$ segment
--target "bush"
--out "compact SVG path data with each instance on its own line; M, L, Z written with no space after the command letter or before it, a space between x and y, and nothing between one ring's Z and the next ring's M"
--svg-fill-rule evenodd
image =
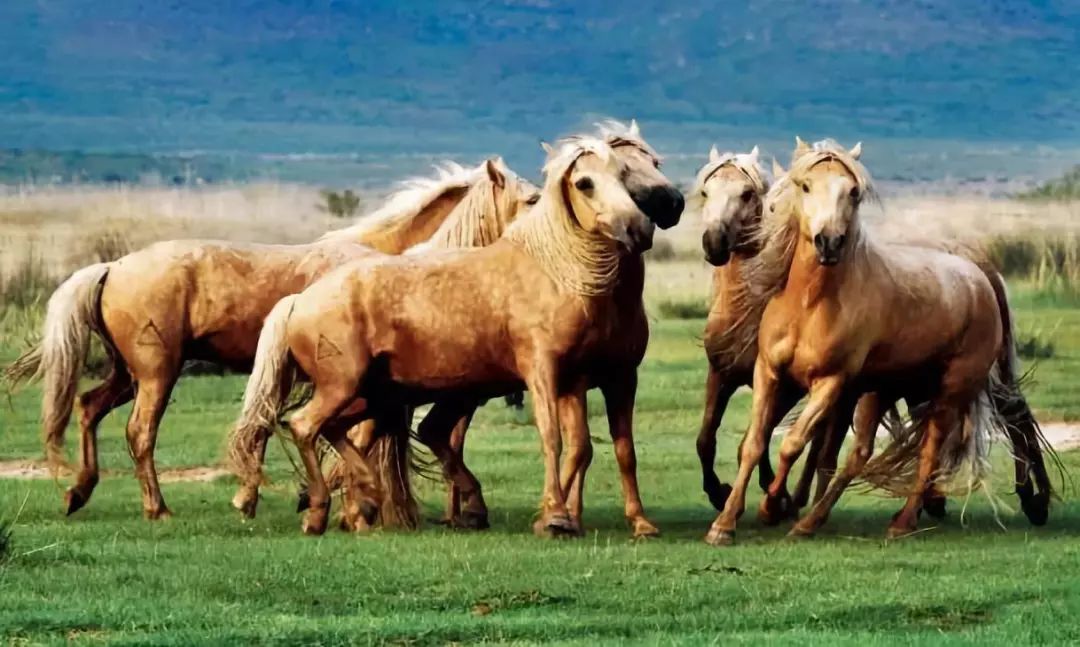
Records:
M673 243L669 240L661 238L654 240L652 248L645 253L645 257L646 261L665 262L674 260L678 257Z
M658 306L661 316L667 319L698 319L707 318L709 310L709 305L702 300L686 300L682 301L668 300L659 303Z
M0 523L0 565L6 563L13 555L13 541L12 537L13 533L12 527L9 522L4 521Z
M1055 344L1051 341L1043 341L1038 334L1022 335L1017 336L1015 342L1018 355L1022 358L1027 360L1044 359L1052 358L1055 354Z
M1018 194L1017 198L1025 200L1073 200L1080 199L1080 166L1076 166L1060 178L1049 181L1029 191Z
M1030 238L998 237L988 244L987 251L1001 272L1007 277L1029 281L1041 292L1070 297L1080 297L1080 238L1073 235L1054 238Z
M360 199L358 195L351 190L347 189L340 193L329 190L324 190L320 193L325 203L319 206L320 209L338 218L351 218L356 214L360 206Z

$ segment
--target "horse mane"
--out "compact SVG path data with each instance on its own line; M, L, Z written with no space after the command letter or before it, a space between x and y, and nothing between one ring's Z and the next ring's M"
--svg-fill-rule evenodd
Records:
M687 207L696 210L703 208L705 199L704 192L705 185L712 176L726 166L732 166L745 176L751 183L755 192L762 196L768 192L770 185L770 181L765 171L757 160L749 154L739 154L732 152L725 152L720 155L719 159L708 162L700 168L695 177L695 181L687 198Z
M608 118L595 123L596 135L573 135L562 138L561 142L573 142L585 139L601 139L611 148L616 148L622 146L632 146L639 149L660 163L663 159L642 137L635 121L632 121L629 125L614 119Z
M410 254L424 253L433 249L451 249L487 246L502 236L507 224L500 219L500 214L509 212L516 197L521 180L500 162L499 169L507 180L500 194L501 198L498 204L495 199L495 185L486 173L480 173L480 177L472 184L462 201L455 207L429 240L409 248L405 253Z
M507 230L504 237L521 248L539 264L554 283L567 292L584 296L595 296L609 293L615 284L619 267L619 255L613 241L601 235L584 231L568 208L568 202L563 192L564 179L576 161L584 154L593 153L606 160L614 154L609 144L595 137L579 135L559 140L544 165L545 180L538 203L525 215L514 222Z
M339 241L361 242L364 238L394 230L404 225L421 213L433 202L449 190L466 188L485 175L483 164L473 168L467 168L455 162L444 162L435 166L435 176L431 178L419 177L403 181L397 190L389 196L382 206L365 216L361 216L355 224L345 228L327 232L316 242Z

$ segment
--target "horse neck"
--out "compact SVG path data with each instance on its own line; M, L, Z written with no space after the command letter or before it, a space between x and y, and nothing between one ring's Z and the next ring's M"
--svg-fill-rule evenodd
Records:
M392 227L367 233L361 236L359 242L388 254L401 254L407 249L430 239L467 194L469 187L452 187L436 198L413 217L406 219Z
M844 284L849 276L865 274L865 262L860 247L849 248L836 266L824 266L817 260L817 253L811 241L799 234L784 290L785 294L796 295L806 307L825 300L836 301Z

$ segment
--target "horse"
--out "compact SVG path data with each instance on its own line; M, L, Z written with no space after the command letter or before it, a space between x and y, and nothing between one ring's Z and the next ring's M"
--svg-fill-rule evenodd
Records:
M875 196L870 176L859 160L861 144L847 151L830 141L811 148L801 146L787 176L770 190L760 232L763 244L744 294L765 303L758 335L758 352L754 370L752 421L741 446L739 470L731 493L705 539L712 545L733 544L736 521L744 509L747 482L763 451L785 392L809 393L808 402L782 443L777 473L761 506L766 512L786 496L786 476L816 430L831 414L853 410L859 396L871 392L882 394L881 403L903 398L926 403L918 442L907 445L917 464L904 506L890 524L886 535L894 538L914 531L925 494L933 482L944 482L964 468L971 469L969 488L981 486L988 477L987 451L994 428L1009 430L1003 423L1006 404L1018 394L1017 383L994 365L1007 363L1015 345L1010 328L1004 326L998 296L982 268L966 258L926 247L889 245L876 241L859 219L860 203ZM1033 424L1017 430L1025 442L1012 442L1017 460L1037 469L1040 438ZM1029 504L1044 516L1051 492L1049 481L1035 476L1041 490ZM868 456L864 435L857 437L850 471L860 473Z
M681 194L660 170L662 160L653 148L646 142L636 121L625 124L612 119L595 124L596 135L610 145L624 165L624 183L635 203L660 229L667 229L677 224L685 203ZM448 456L464 465L463 447L466 433L476 407L464 407L463 411L447 413L442 405L436 405L420 427L419 440L440 438L450 433ZM454 528L483 529L488 527L488 514L479 482L472 478L468 499L463 508L461 489L447 476L448 487L446 508L441 522ZM381 462L377 468L384 482L392 482L398 479L399 465L392 461L397 452L384 451L377 454L388 462ZM330 489L342 487L344 475L338 462L327 478ZM306 492L302 492L298 510L306 510L309 504ZM635 481L627 470L621 467L625 484ZM384 505L382 510L400 516L391 505ZM444 453L443 441L433 441ZM464 468L463 473L471 477L472 473ZM578 420L571 413L570 420Z
M751 385L757 350L757 337L761 308L744 309L740 301L747 280L743 275L750 261L761 249L755 233L760 225L765 196L771 184L761 165L759 149L755 146L748 154L722 153L715 146L710 150L708 162L698 170L689 200L701 214L705 227L702 243L706 261L713 265L712 300L703 336L708 368L704 414L696 445L702 472L703 490L717 511L722 510L731 490L729 485L721 483L714 470L717 431L730 398L738 388ZM792 513L807 504L814 473L819 475L816 500L824 495L825 487L836 465L836 456L846 429L845 425L823 439L815 437L804 470L794 494L791 508L763 520L769 523L778 523L782 515ZM765 491L775 476L766 448L759 465L759 484ZM932 496L927 500L936 515L944 515L943 499ZM795 406L798 398L793 395L777 409L784 414ZM774 159L772 174L777 180L787 173Z
M472 170L453 164L438 170L436 179L410 181L381 208L353 226L326 234L314 243L299 245L240 244L215 241L179 240L156 243L111 262L96 264L79 270L57 288L48 303L42 341L6 370L10 382L44 378L42 414L47 456L55 472L62 462L64 434L76 399L76 389L92 331L102 340L112 364L104 382L78 396L81 412L81 467L74 485L64 495L68 515L87 504L98 481L97 427L106 414L134 398L135 403L127 425L127 440L141 486L144 514L149 520L171 516L160 491L153 457L158 427L185 360L207 360L241 372L250 368L263 318L280 298L300 291L330 269L352 259L375 254L398 254L435 236L439 246L462 245L461 230L493 238L497 235L467 219L450 219L451 214L474 195L500 193L513 202L515 212L537 197L536 188L514 176L497 157ZM242 489L237 498L257 500L256 491ZM472 218L484 217L484 210L473 210Z
M632 424L637 368L647 343L647 325L640 299L643 282L642 253L651 247L654 225L633 200L625 184L626 166L606 141L585 136L563 140L549 152L540 202L508 229L503 238L488 247L415 259L402 257L352 263L331 273L303 292L278 302L267 319L242 412L230 443L230 454L240 472L258 472L250 419L272 420L279 414L292 369L310 378L315 391L310 401L289 419L309 480L310 506L301 525L306 534L320 534L325 530L330 498L315 453L316 438L324 437L338 449L354 477L345 485L364 510L374 508L373 492L349 484L373 481L364 455L345 439L345 429L359 420L394 415L401 406L433 402L448 412L448 421L483 400L528 387L544 454L545 473L541 514L533 528L538 534L571 535L580 532L580 497L591 450L585 419L585 391L594 384L602 388L624 482L627 512L637 534L656 534L655 527L646 519L637 490ZM449 450L446 431L439 437L426 438L467 498L475 480ZM562 478L558 462L562 450L561 421L570 443ZM468 303L459 299L462 292L474 296Z

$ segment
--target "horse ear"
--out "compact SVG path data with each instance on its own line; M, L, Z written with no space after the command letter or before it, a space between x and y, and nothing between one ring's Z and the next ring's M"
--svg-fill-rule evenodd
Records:
M796 145L793 157L797 158L811 151L811 147L803 140L798 136L795 137Z
M780 177L785 174L785 171L778 161L774 157L772 160L772 172L774 179Z
M505 186L506 180L505 176L498 167L497 158L495 159L488 159L485 164L486 171L489 178L495 186L502 188Z
M714 163L720 161L721 157L720 153L715 145L713 145L710 150L709 155L709 162Z
M546 155L551 155L554 150L550 144L545 141L540 141L540 145Z
M849 153L853 159L857 160L860 158L862 150L862 145L860 140L855 146L850 149Z
M629 134L632 136L640 136L640 130L638 125L636 119L632 119L629 128Z
M759 156L760 150L759 152L759 148L756 144L749 154L751 159L755 163L757 163Z

